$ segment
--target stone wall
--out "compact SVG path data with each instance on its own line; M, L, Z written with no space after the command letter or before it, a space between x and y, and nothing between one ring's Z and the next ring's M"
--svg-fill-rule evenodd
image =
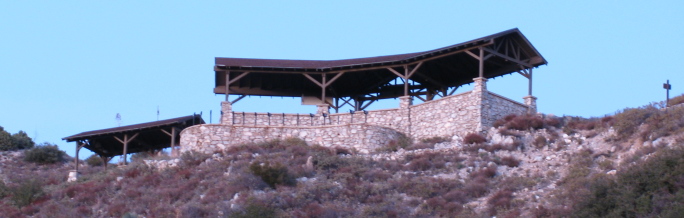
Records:
M478 106L472 97L473 92L467 92L456 95L449 96L410 107L411 115L411 131L409 135L416 139L420 139L434 137L450 137L454 135L467 133L476 131L478 120L477 112Z
M412 97L401 97L399 108L363 112L328 114L328 105L317 105L317 113L301 114L232 112L230 103L222 102L222 114L221 124L208 124L195 126L185 129L181 134L181 142L182 150L199 150L211 152L239 144L292 137L302 138L310 144L319 144L323 146L340 146L352 148L365 153L385 145L403 134L417 140L434 137L452 137L456 135L463 136L468 133L485 131L497 120L509 114L521 114L537 109L534 96L526 96L525 100L530 102L530 107L486 90L486 78L475 78L473 90L412 106Z
M301 138L311 145L316 144L327 147L341 146L340 147L352 148L361 153L367 153L385 146L393 141L400 140L403 135L397 131L389 128L374 125L360 124L316 126L235 126L216 124L205 124L192 126L185 129L181 132L181 151L198 151L207 153L211 153L228 148L232 146L254 142L260 142L277 139L284 139L292 137Z

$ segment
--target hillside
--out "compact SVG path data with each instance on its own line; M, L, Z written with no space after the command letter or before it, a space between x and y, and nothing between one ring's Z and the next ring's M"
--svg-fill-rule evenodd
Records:
M186 153L176 159L161 155L139 158L128 166L112 167L105 172L101 166L82 166L82 175L77 182L66 183L67 171L73 168L73 161L42 165L23 162L22 151L0 152L0 216L5 217L334 217L615 217L682 217L684 209L684 107L676 106L665 109L659 105L653 104L638 108L626 109L616 115L599 118L557 117L551 115L509 116L499 121L485 135L471 134L460 137L420 139L413 143L407 138L390 143L387 147L369 154L361 154L342 148L327 148L308 144L296 138L237 146L214 154ZM18 204L17 195L35 196L25 204Z

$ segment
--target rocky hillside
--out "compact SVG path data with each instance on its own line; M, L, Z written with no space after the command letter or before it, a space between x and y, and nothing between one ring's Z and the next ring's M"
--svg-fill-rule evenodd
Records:
M67 169L73 168L73 163L39 165L21 162L22 152L5 152L1 154L0 216L9 217L298 217L571 217L676 217L684 212L684 108L674 106L666 110L658 105L650 105L626 110L613 116L598 118L556 117L552 115L508 116L483 134L474 133L451 138L403 139L389 143L387 147L369 154L358 154L352 150L308 145L297 138L243 145L212 154L186 153L177 159L162 155L139 158L128 166L112 167L106 171L100 166L83 166L82 175L77 182L66 183ZM21 203L20 196L30 196L28 203Z

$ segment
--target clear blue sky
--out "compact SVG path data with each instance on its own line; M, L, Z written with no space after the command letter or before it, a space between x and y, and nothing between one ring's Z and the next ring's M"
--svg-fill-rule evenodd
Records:
M123 125L155 121L158 106L161 120L203 112L205 120L209 120L209 111L213 110L215 123L222 97L212 94L214 80L213 57L296 59L345 59L425 51L462 42L517 27L550 63L534 70L534 95L538 97L538 111L558 115L601 116L626 107L634 107L665 99L662 83L669 78L673 86L672 95L684 93L684 71L681 67L684 56L684 1L246 1L247 3L231 1L0 1L0 125L12 134L22 129L39 142L47 141L57 144L73 157L75 145L60 138L85 131L116 127L116 113L121 113ZM313 112L313 106L302 107L297 100L259 97L237 102L234 111L283 112ZM516 74L490 81L489 90L519 101L526 95L527 80ZM399 103L391 102L376 107L396 107Z

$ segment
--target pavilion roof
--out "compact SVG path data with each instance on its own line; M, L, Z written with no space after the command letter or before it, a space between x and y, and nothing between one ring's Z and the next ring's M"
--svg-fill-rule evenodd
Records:
M411 95L417 95L432 90L444 90L471 83L472 79L479 76L479 63L478 56L483 48L483 77L492 78L522 71L543 65L548 63L518 29L514 28L509 30L461 43L432 50L421 52L373 57L338 60L293 60L237 58L215 58L215 83L214 94L226 94L226 73L230 76L229 94L234 95L281 96L299 97L306 96L320 96L323 85L327 91L327 97L344 97L376 99L393 98L404 95L404 87L392 83L399 76L391 70L399 72L417 71L409 76L411 83L410 89ZM343 72L329 84L324 84L324 74L330 79Z
M164 132L172 133L172 128L176 128L177 132L190 126L205 123L199 114L176 118L111 128L84 132L63 138L66 142L80 141L87 142L84 147L99 155L109 157L123 154L122 145L115 137L122 139L124 135L132 136L138 134L131 142L128 149L128 153L134 153L165 148L171 146L171 137ZM178 142L181 137L175 137Z

